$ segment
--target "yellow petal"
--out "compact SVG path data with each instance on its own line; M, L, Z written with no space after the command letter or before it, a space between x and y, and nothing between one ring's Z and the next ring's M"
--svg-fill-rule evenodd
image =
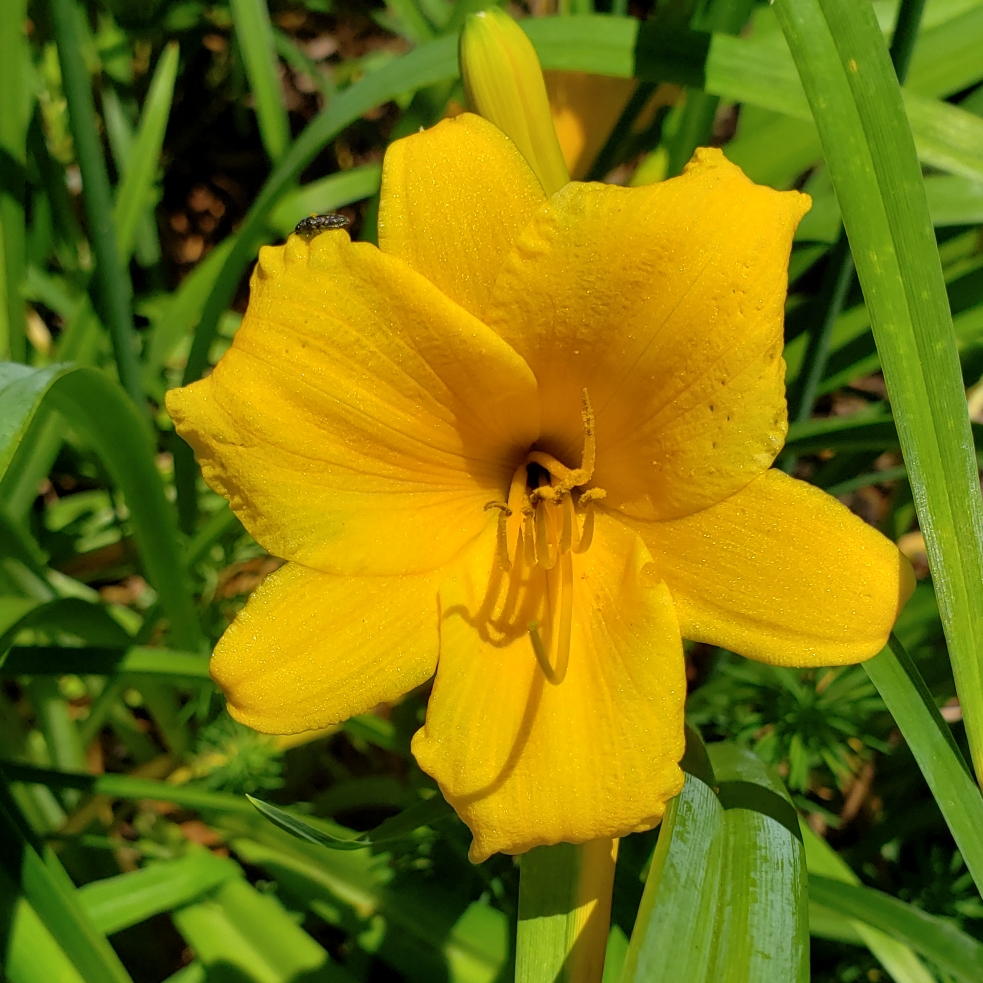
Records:
M519 853L539 844L586 841L653 827L663 814L665 802L679 791L683 778L677 764L683 752L683 709L686 687L680 638L669 592L645 569L650 557L639 539L618 520L600 512L591 549L575 558L573 627L567 672L559 684L548 683L538 665L524 623L495 641L476 617L494 564L492 543L484 542L466 571L442 589L441 658L424 728L415 735L412 749L422 769L433 776L475 836L470 855L478 863L494 852Z
M637 86L637 80L595 75L585 72L545 71L544 76L554 124L566 164L573 180L581 180L588 174L595 159L607 141Z
M742 655L773 664L797 666L832 665L858 662L874 655L884 647L895 620L915 585L910 565L895 545L823 491L773 469L719 505L680 520L636 524L651 551L657 571L669 584L684 637L724 647Z
M229 712L240 722L265 733L290 734L322 728L396 699L428 679L436 666L439 628L435 574L397 577L351 577L326 574L292 563L281 567L258 587L216 647L210 667L212 675L226 693Z
M406 262L469 312L481 316L501 265L530 216L547 200L540 183L516 147L498 128L475 114L466 113L441 122L430 129L395 142L387 150L384 163L378 227L380 249Z
M263 249L252 282L249 308L232 346L207 379L168 394L167 405L179 432L195 449L207 481L228 499L250 533L271 553L327 572L389 574L420 572L445 563L486 526L485 502L498 497L539 431L534 379L524 362L496 336L403 263L366 244L351 244L344 232L328 232L308 242L293 235L285 246Z
M597 462L593 480L608 491L606 503L640 518L674 518L702 509L729 496L770 466L786 435L782 333L787 263L793 232L810 199L795 192L781 193L753 184L717 150L701 150L681 177L642 189L572 183L557 193L527 226L504 266L484 320L524 357L539 379L543 418L540 446L571 467L578 463L583 437L580 413L581 391L587 387L596 417Z

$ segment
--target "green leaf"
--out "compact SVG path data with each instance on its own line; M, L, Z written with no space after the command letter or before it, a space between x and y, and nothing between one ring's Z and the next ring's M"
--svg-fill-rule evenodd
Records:
M983 769L983 675L978 654L983 650L983 552L978 531L983 529L983 507L955 337L920 170L899 87L871 8L844 0L776 0L775 9L810 99L865 296L932 569L971 748L978 770Z
M983 45L983 6L977 6L934 27L921 29L906 79L906 89L919 94L940 97L946 97L968 88L983 77L983 62L978 55Z
M811 120L813 115L788 48L780 36L768 35L762 38L743 39L715 33L706 61L706 91L731 101L747 103L805 121ZM983 181L983 120L954 106L906 89L903 100L919 156L926 164ZM886 51L879 31L867 41Z
M177 290L168 296L159 313L154 317L149 340L145 347L143 374L145 387L152 393L164 392L159 375L162 369L174 355L175 351L191 332L201 316L204 305L217 277L237 240L234 235L222 241L201 261L181 283Z
M31 628L39 629L47 634L66 635L93 645L122 648L131 643L130 637L102 605L90 603L76 598L61 598L45 602L27 599L3 597L0 601L0 664L16 637L23 630ZM21 672L32 673L30 660L20 659ZM71 653L77 649L67 648L62 651ZM12 671L4 664L4 672Z
M300 979L307 983L353 983L351 975L331 960L324 948L299 927L273 896L260 894L243 878L233 878L219 886L212 899L188 906L174 913L173 922L205 967L214 967L214 976L259 983L291 983Z
M38 370L9 363L0 365L0 485L12 457L45 400L49 400L91 444L124 497L131 515L133 532L147 576L158 593L161 605L170 617L173 636L178 645L191 649L198 648L202 637L181 556L175 517L156 469L155 450L149 430L135 407L128 401L119 386L95 369L61 364Z
M908 945L963 983L977 983L983 976L983 945L950 923L876 890L824 877L809 875L809 896L823 906L850 918L867 923Z
M785 982L808 979L807 914L805 888L805 858L794 810L784 790L752 753L732 745L712 744L708 748L720 792L688 774L683 792L668 804L622 973L622 983L692 983L747 980Z
M208 659L200 655L161 648L105 646L89 645L85 647L14 647L1 668L4 675L76 674L107 675L133 674L172 677L184 680L209 681ZM74 604L86 609L87 619L95 617L87 612L103 612L100 607L75 600ZM74 633L91 640L92 634L75 629ZM52 602L62 608L70 600ZM4 642L0 638L0 652Z
M159 60L143 107L139 129L116 193L114 216L117 232L117 241L121 265L128 265L134 246L138 224L148 208L157 174L164 137L170 113L178 67L180 48L176 41L166 45Z
M26 274L25 209L25 174L27 132L34 100L33 73L30 50L24 27L27 16L27 0L8 0L0 6L0 92L4 93L0 105L0 358L9 357L16 361L25 361L27 356L25 307L22 289Z
M935 978L924 966L910 947L861 920L850 919L813 903L810 907L810 932L828 937L821 932L813 932L814 912L818 909L819 917L827 919L826 930L832 929L833 936L842 940L866 945L884 967L896 983L934 983ZM806 861L810 878L820 876L851 884L859 884L859 880L843 859L800 818L800 826L806 853Z
M261 814L283 830L310 842L336 850L358 850L401 840L418 829L453 815L453 808L438 794L414 804L370 831L352 836L344 835L343 828L327 821L310 818L306 819L271 804L247 795L246 797Z
M4 955L4 974L9 983L86 983L31 904L21 894L18 886L0 867L0 922L6 926L6 945Z
M263 144L272 161L277 162L283 157L290 140L289 122L282 94L277 56L266 0L231 0L231 8L238 44L244 60Z
M888 648L864 665L906 740L940 808L966 864L977 886L983 885L983 798L953 737L948 725L943 719L918 669L897 638L892 635Z
M87 983L133 983L113 949L88 917L78 900L74 886L51 849L44 849L44 859L25 837L18 822L9 810L13 806L0 777L0 863L8 878L17 884L21 892L50 933Z
M77 157L83 180L83 195L96 264L95 281L99 286L97 306L111 335L118 372L123 387L138 408L143 412L145 404L138 368L135 338L130 301L132 290L126 268L121 264L113 218L112 195L95 112L89 75L83 57L85 34L85 12L76 0L51 0L49 7L54 25L64 90Z
M3 771L11 781L45 785L53 789L77 789L89 795L104 795L112 798L145 799L169 802L205 812L254 814L253 805L244 797L208 791L193 786L177 785L162 781L109 773L98 776L65 772L25 765L9 761L2 761Z
M217 856L200 848L178 859L150 864L142 869L89 883L78 891L79 900L99 930L109 935L136 924L156 914L168 911L191 902L233 877L242 877L242 870L234 861Z

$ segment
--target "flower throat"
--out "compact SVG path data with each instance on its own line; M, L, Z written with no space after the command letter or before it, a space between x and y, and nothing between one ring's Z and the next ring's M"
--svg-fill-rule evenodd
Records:
M491 501L484 508L499 510L495 567L483 610L485 624L505 642L514 638L517 627L524 624L536 659L547 680L555 685L563 681L569 660L573 603L573 555L588 551L594 532L594 502L604 498L606 492L599 488L583 489L593 477L596 450L593 410L587 393L584 389L581 412L584 434L583 450L580 468L569 468L544 450L531 450L512 476L507 502Z

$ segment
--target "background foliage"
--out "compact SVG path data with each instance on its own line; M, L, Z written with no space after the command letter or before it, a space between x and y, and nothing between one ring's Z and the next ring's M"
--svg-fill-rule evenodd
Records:
M220 498L206 488L161 406L164 391L203 372L228 347L246 305L245 272L260 242L280 239L307 213L342 209L356 238L373 240L381 157L388 142L461 107L455 33L479 0L305 0L301 2L162 0L9 0L0 5L0 208L3 280L0 320L0 518L0 931L10 983L61 981L504 981L512 978L519 873L510 857L469 865L467 830L445 809L407 751L426 704L425 691L334 730L293 739L266 739L232 722L207 676L207 652L253 588L280 563L256 546ZM592 177L637 184L678 173L695 146L712 141L757 181L814 195L792 253L786 335L791 429L782 467L832 493L903 546L921 578L896 630L958 743L967 746L927 551L905 465L867 309L853 272L822 143L773 8L735 0L708 3L560 0L560 10L535 0L527 26L545 66L640 79L592 167ZM813 980L963 980L966 963L947 964L946 938L983 940L983 902L899 727L863 667L801 672L757 665L722 651L690 645L688 719L707 742L726 740L751 749L782 778L801 817L810 873ZM915 12L904 104L920 159L976 442L983 424L983 11L980 0L931 0ZM622 841L606 980L617 980L658 833ZM897 909L856 908L829 880L874 888L934 917L902 932ZM287 807L321 832L321 845L292 837L255 811L246 794ZM875 0L873 10L888 39L899 15L896 4ZM890 947L871 925L903 938L928 961ZM336 842L372 829L354 850Z

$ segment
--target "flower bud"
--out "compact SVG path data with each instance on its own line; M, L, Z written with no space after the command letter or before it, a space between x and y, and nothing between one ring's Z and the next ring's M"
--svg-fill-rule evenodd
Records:
M549 196L570 181L555 130L539 60L530 41L515 21L500 10L494 8L469 15L462 33L460 47L461 72L469 102L474 111L494 124L510 138L524 156Z

